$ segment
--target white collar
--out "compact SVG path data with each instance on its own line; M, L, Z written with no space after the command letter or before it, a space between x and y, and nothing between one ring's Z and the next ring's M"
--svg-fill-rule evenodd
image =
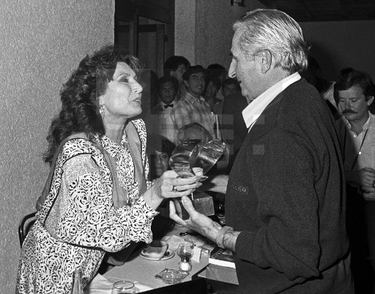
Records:
M162 101L161 102L161 103L163 107L169 105L173 105L173 107L176 102L175 99L172 101L168 104L167 104Z
M375 117L369 110L368 112L369 116L368 120L364 123L362 127L362 131L367 130L374 122ZM348 129L351 130L352 128L352 127L351 123L347 120L345 116L343 115L341 118L344 122Z
M298 72L297 72L280 81L264 92L251 102L242 112L243 117L247 128L250 130L252 126L256 121L262 113L267 106L271 103L278 94L285 90L288 86L297 81L301 79L301 78Z

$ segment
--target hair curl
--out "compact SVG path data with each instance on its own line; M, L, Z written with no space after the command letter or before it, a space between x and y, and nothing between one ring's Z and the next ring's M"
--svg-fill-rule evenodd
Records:
M101 136L105 134L105 130L103 121L99 111L99 106L98 97L104 94L107 88L108 82L112 80L118 62L124 62L130 66L137 74L140 70L138 59L124 52L119 48L113 45L106 45L91 55L87 55L79 64L78 68L74 71L66 83L64 84L60 93L62 106L60 113L53 119L48 132L47 140L49 144L48 148L44 155L45 162L51 162L55 152L61 141L74 133L83 132L91 139L95 135Z
M239 44L240 49L248 56L251 57L256 53L262 50L269 50L276 59L276 65L292 73L303 70L307 67L307 60L306 56L309 48L304 39L302 30L296 21L284 12L274 9L257 9L247 13L245 16L235 22L233 26L234 31L240 33Z

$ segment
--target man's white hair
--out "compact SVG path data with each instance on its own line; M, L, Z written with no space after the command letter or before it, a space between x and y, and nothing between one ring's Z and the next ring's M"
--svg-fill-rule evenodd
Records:
M274 9L257 9L249 12L243 17L235 22L233 26L234 32L240 34L238 41L239 47L245 55L250 58L262 50L269 50L276 60L276 66L280 66L291 73L304 70L307 66L307 56L308 47L304 40L302 29L296 21L284 12Z

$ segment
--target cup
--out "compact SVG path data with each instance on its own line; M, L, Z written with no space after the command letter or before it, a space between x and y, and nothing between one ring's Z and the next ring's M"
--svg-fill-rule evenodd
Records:
M136 288L133 282L125 280L123 281L119 281L114 283L112 289L112 294L131 294L136 293Z
M153 240L146 248L142 250L142 255L151 259L159 260L164 256L168 249L168 243L164 241L160 240Z

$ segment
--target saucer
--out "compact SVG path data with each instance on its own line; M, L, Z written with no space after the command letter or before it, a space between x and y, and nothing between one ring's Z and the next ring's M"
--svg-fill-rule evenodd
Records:
M142 253L138 254L143 258L147 260L156 261L162 261L170 259L175 255L175 253L169 250L167 250L163 257L161 259L149 256L149 255L143 253L143 251L140 252Z

